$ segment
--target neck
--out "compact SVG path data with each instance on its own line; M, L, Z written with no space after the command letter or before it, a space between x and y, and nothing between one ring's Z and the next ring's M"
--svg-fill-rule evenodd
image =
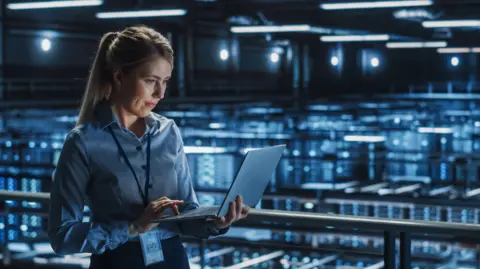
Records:
M116 105L112 105L112 110L118 119L119 123L124 127L134 132L138 131L138 126L144 126L145 122L144 119L134 115L130 113L120 106Z

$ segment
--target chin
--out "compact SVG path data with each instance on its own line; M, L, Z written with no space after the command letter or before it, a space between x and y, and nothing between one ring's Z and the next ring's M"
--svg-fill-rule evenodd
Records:
M143 117L143 118L148 116L150 114L151 110L149 108L148 110L144 110L140 111L139 115L137 116L142 117Z

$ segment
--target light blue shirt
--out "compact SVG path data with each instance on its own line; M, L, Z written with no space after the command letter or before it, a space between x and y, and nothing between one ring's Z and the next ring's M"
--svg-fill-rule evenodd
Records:
M49 216L49 226L48 233L52 247L56 253L62 254L83 252L97 254L113 249L130 240L139 240L128 234L128 225L143 213L144 207L141 193L131 171L127 165L107 127L111 126L135 171L142 190L146 179L144 167L146 163L147 141L146 134L140 139L130 131L120 125L107 102L103 101L94 109L96 117L70 131L65 141L53 178ZM190 210L199 206L194 190L180 132L174 121L152 112L146 119L147 129L151 136L151 153L149 201L165 196L173 200L184 200L185 204L180 207L180 211ZM216 234L205 221L189 221L182 224L163 224L157 227L163 239L182 234L203 238L224 233L226 229ZM83 209L86 204L91 210L91 222L82 222L84 216Z

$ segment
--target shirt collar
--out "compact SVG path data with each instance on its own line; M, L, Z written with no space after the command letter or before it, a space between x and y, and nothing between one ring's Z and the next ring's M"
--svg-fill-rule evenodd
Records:
M117 117L113 112L110 103L106 100L102 100L95 108L95 116L98 121L100 125L100 128L104 129L113 124L117 124L120 128L120 123ZM159 128L160 122L153 114L151 111L145 119L145 121L149 130L153 130L155 128Z

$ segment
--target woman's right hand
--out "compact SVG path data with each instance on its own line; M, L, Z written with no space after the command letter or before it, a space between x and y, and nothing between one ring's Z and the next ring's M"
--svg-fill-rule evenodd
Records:
M136 227L139 233L143 233L147 232L151 229L158 225L157 223L152 223L152 220L158 219L164 217L169 217L164 215L164 211L169 208L173 208L172 209L175 215L179 215L179 211L177 206L183 204L183 201L177 200L171 200L166 197L162 197L157 200L151 201L140 217L135 221L133 223Z

